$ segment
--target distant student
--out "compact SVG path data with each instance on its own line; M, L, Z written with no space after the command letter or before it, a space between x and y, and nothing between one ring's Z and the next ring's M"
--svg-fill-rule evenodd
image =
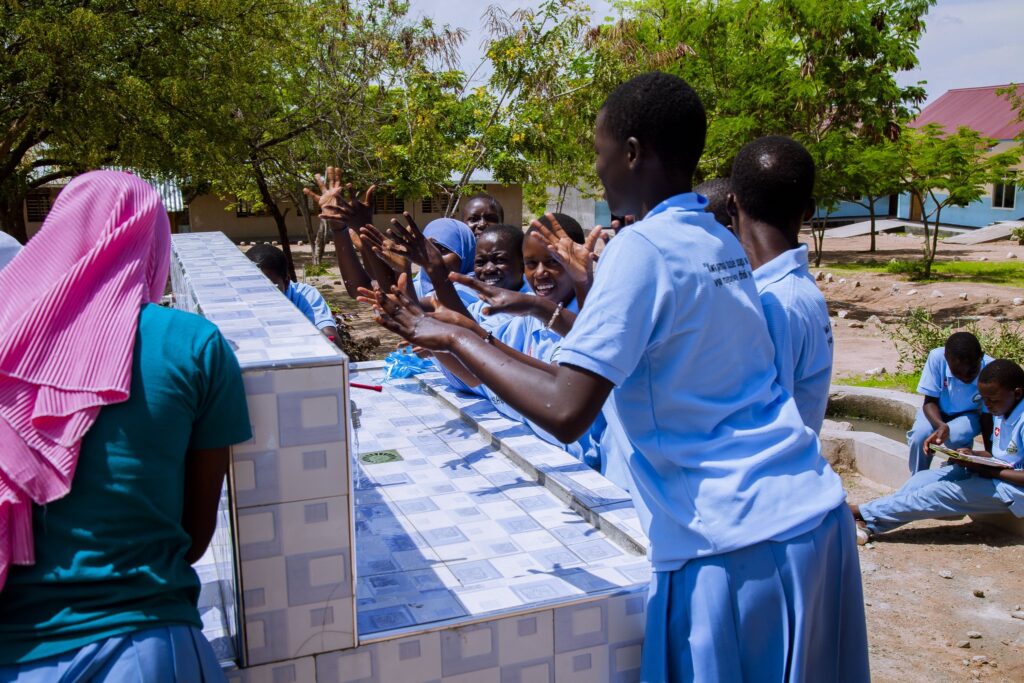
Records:
M503 208L499 201L491 195L486 193L477 193L463 200L462 207L462 221L468 225L476 237L479 237L483 230L489 225L500 224L504 223L504 213Z
M636 215L641 219L621 231L602 253L591 291L561 349L557 365L536 367L519 361L471 331L414 310L393 293L377 297L380 323L425 348L454 355L508 404L565 443L584 435L610 396L627 436L621 442L634 484L634 499L648 538L654 572L649 593L641 681L869 681L868 654L854 520L847 509L841 480L821 457L816 436L802 422L795 402L777 385L772 343L743 250L735 237L705 212L706 199L692 192L692 178L704 146L707 118L696 92L682 80L664 73L647 73L620 86L604 101L595 126L596 169L613 215Z
M708 202L706 211L712 214L723 227L730 228L733 220L727 210L727 199L731 190L729 178L714 178L703 183L694 188L694 192L705 197Z
M801 144L783 136L767 136L744 145L734 160L727 206L734 232L741 242L754 270L753 275L775 351L774 360L780 384L794 397L804 423L816 432L820 431L827 408L833 358L833 336L826 302L808 268L808 247L799 243L800 226L813 213L814 161Z
M985 451L959 450L983 457L995 457L1010 464L1010 468L999 468L972 463L954 463L952 459L943 467L917 472L895 493L858 506L849 506L859 523L858 541L865 544L872 535L890 531L911 521L967 514L1013 513L1016 517L1024 517L1024 385L1024 370L1014 362L1007 360L992 360L982 369L977 379L978 390L987 409L994 418L990 447Z
M288 299L312 323L333 342L340 341L335 319L322 295L313 287L304 283L291 282L287 275L287 261L283 251L269 244L263 243L251 247L245 255L258 266L263 273Z
M909 447L909 467L912 474L931 467L932 455L927 448L929 443L943 444L951 448L970 447L980 432L988 450L993 417L985 411L977 384L980 371L993 359L983 353L980 343L974 335L967 332L958 332L951 335L943 348L933 349L929 354L916 391L925 396L922 409L918 411L914 425L907 435Z

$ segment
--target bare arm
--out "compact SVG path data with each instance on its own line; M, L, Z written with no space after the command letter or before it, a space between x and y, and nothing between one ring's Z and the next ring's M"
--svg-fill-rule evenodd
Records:
M195 562L206 552L216 527L217 512L224 480L228 467L229 447L191 450L186 454L184 504L182 518L182 526L192 539L192 543L185 557L190 564Z
M980 416L981 435L983 440L984 447L986 451L991 452L992 448L993 418L991 414L983 412Z
M470 371L512 407L563 442L569 443L578 439L590 426L600 411L613 386L606 378L575 367L566 365L537 367L509 355L505 350L487 342L465 328L440 321L436 317L415 312L400 304L392 294L382 298L377 307L379 323L414 343L437 352L450 352Z
M924 414L934 428L933 432L924 442L922 446L924 453L928 454L928 446L933 443L939 445L944 444L949 438L949 427L942 419L938 398L929 396L925 396L922 410Z

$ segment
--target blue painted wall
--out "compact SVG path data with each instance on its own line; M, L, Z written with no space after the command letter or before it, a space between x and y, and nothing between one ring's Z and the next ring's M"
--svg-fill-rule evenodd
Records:
M837 209L828 215L831 218L859 218L870 219L870 214L868 209L854 202L842 201L839 205ZM874 202L876 218L883 217L888 215L888 207L889 201L888 197L881 197ZM825 213L823 209L819 208L815 216L817 218L823 217Z
M1018 186L1015 195L1015 207L1011 209L992 208L992 193L985 194L977 201L966 207L949 206L943 209L940 216L941 223L958 226L973 227L983 227L998 221L1015 220L1024 217L1024 188ZM909 213L911 202L909 193L899 196L898 217L909 220ZM925 213L934 210L934 203L930 198L925 201ZM936 193L940 198L945 197L945 193Z

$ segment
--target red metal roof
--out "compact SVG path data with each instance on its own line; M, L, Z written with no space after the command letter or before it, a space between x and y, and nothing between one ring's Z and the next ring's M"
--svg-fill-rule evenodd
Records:
M1024 130L1024 121L1018 120L1017 113L1004 95L997 95L996 91L1010 84L949 90L931 104L924 108L912 123L912 127L919 127L929 123L938 123L948 132L953 132L960 126L970 127L985 136L998 140L1006 140L1013 139ZM1018 85L1018 94L1024 95L1024 85Z

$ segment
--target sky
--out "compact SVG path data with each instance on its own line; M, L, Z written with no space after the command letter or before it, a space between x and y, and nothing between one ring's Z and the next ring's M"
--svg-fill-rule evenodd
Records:
M1024 81L1024 44L1019 31L1024 24L1024 3L1020 0L939 0L926 17L927 30L919 46L919 69L898 74L898 81L904 85L925 81L929 104L949 89ZM479 45L484 35L479 18L489 2L477 0L411 0L412 14L429 16L439 23L465 28L471 33L462 48L463 69L472 72L483 55ZM612 13L609 2L602 0L589 0L597 21ZM540 3L520 1L499 3L507 9Z

